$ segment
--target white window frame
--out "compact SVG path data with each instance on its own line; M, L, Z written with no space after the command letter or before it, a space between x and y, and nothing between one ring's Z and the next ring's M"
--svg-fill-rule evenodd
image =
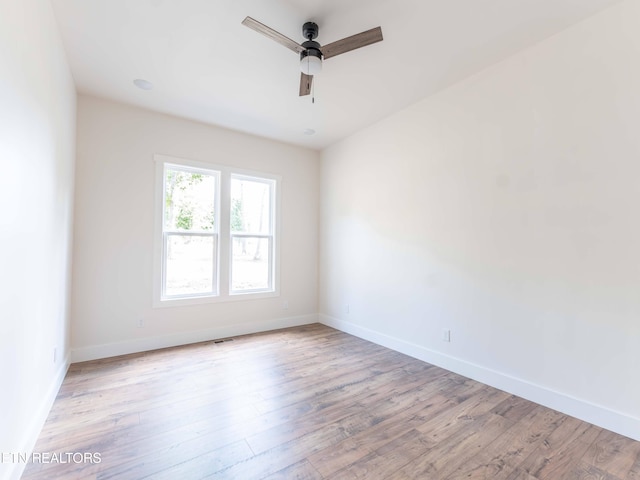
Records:
M269 186L269 232L265 234L253 232L233 233L230 227L229 258L229 289L230 295L244 295L265 292L274 292L274 276L275 270L274 266L276 241L275 237L276 225L276 203L277 183L275 179L261 176L242 174L233 172L230 176L230 181L235 179L248 181L265 184ZM269 256L268 263L268 287L259 289L250 289L234 290L232 285L233 273L233 240L236 238L255 238L268 240L268 252Z
M154 160L156 173L153 272L153 295L152 304L154 308L174 307L212 303L239 301L268 298L280 296L280 254L281 176L268 173L244 169L159 154L154 154ZM210 295L163 297L162 290L164 283L163 273L164 251L164 167L166 163L176 166L218 173L217 194L215 211L217 238L217 256L215 260L217 271L214 275L217 291L217 295ZM272 282L271 290L259 290L231 292L231 259L230 204L230 182L232 175L234 176L273 182L271 205L272 220L271 225L273 238L270 252L272 256L270 277Z
M175 163L162 162L162 241L161 280L161 301L215 296L219 296L219 231L220 209L220 172L211 169ZM210 231L188 231L176 229L167 229L165 224L166 214L166 202L165 198L166 178L166 173L169 169L175 171L179 171L187 173L197 173L213 177L215 182L214 213L214 228ZM212 269L212 291L194 294L168 295L165 290L166 286L167 257L168 245L168 241L170 236L187 236L212 238L213 242Z

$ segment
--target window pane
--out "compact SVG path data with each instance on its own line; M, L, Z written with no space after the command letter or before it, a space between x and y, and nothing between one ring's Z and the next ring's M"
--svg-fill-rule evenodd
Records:
M246 233L269 234L271 230L270 220L271 216L271 183L253 181L242 178L231 178L231 231L234 233Z
M169 296L180 295L193 295L213 293L214 277L214 266L215 236L196 236L168 235L166 245L166 276L165 295Z
M265 238L241 237L243 238L234 237L232 243L232 291L267 289L271 287L269 267L270 254L269 249L269 239Z
M214 231L215 223L214 215L215 211L214 204L216 192L216 176L176 169L167 166L165 170L164 191L164 215L165 229L172 230L199 231Z

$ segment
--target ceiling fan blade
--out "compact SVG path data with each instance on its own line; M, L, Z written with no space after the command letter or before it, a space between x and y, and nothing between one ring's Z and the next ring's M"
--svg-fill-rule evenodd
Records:
M305 96L310 94L311 92L311 87L313 80L313 76L307 75L303 73L301 73L300 87L299 96Z
M321 48L324 59L327 59L337 55L351 51L383 40L381 27L377 27L366 31L323 46Z
M252 18L247 16L241 23L257 32L266 36L295 52L300 53L306 49L293 40L276 31Z

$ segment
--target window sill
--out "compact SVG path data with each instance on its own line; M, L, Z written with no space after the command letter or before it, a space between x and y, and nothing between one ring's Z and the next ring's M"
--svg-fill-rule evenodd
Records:
M166 299L162 300L154 299L153 304L153 308L168 308L201 305L223 303L242 301L250 301L278 297L280 296L279 291L271 291L269 292L257 292L237 293L225 295L208 296L204 296L188 298L184 298Z

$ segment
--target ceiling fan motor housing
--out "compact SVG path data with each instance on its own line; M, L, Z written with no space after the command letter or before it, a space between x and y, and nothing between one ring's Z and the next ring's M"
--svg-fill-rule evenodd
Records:
M322 61L322 53L320 49L321 45L317 42L310 40L302 43L301 46L305 48L300 54L300 59L301 61L307 57L307 56L311 56L316 57Z

